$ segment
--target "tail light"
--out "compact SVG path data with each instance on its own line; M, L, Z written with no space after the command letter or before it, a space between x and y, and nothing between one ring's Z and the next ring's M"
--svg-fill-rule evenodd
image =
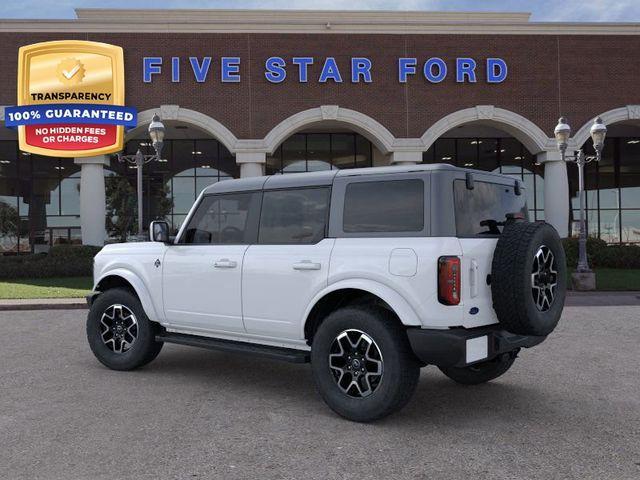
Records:
M458 305L460 302L460 258L456 256L443 256L438 258L438 298L439 302L445 305Z

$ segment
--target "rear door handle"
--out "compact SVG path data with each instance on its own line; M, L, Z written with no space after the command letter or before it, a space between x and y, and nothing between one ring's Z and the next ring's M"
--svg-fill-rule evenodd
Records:
M237 267L237 263L238 262L227 259L221 259L215 262L214 263L214 267L217 268L235 268Z
M321 269L321 265L320 263L312 262L309 260L303 260L301 261L293 264L293 269L296 270L319 270Z

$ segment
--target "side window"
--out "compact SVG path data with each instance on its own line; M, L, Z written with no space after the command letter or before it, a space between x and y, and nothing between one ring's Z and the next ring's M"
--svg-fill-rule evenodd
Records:
M472 190L466 188L466 180L454 180L454 195L456 230L458 236L471 236L500 235L506 219L506 215L510 213L520 213L528 220L528 212L526 204L526 194L516 195L513 186L476 181Z
M270 191L265 191L263 195L262 211L260 220L259 239L259 244L313 244L322 240L325 236L330 198L330 188L301 188L297 189Z
M424 228L424 182L420 179L408 179L406 180L376 181L370 182L355 182L347 185L344 203L343 230L346 233L386 232L421 232Z
M180 242L186 244L245 244L256 243L257 220L259 213L260 193L253 193L233 193L208 196L204 197L190 221Z

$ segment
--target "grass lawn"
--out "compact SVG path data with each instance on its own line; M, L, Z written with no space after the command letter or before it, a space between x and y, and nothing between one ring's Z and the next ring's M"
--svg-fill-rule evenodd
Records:
M640 290L640 269L618 269L597 268L593 270L596 272L596 289L602 291L636 291ZM573 270L572 268L569 273L569 277Z
M25 299L48 298L74 298L86 296L92 288L92 277L68 277L66 278L51 278L29 279L0 280L0 299Z

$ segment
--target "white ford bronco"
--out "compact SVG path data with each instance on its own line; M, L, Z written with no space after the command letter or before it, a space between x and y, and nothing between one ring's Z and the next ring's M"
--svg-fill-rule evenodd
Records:
M114 370L132 370L156 358L164 343L175 343L296 362L310 362L319 394L334 412L354 421L373 421L398 410L408 402L417 384L421 367L434 364L450 379L463 384L477 384L497 378L510 368L521 348L539 345L556 327L563 308L566 288L565 254L556 230L546 222L529 222L524 185L513 177L440 165L418 165L305 173L222 181L203 190L174 240L170 238L166 222L151 222L149 242L106 245L94 260L94 285L87 322L88 343L98 360Z

